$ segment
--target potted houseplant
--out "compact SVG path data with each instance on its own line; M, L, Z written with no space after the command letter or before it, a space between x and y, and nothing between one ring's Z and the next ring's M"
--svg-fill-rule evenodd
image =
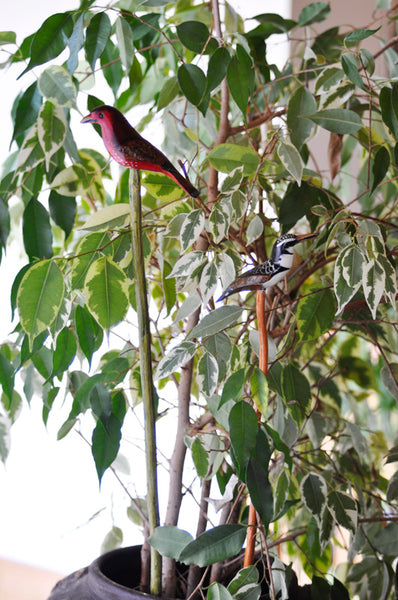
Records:
M18 95L13 108L15 155L8 161L1 184L0 241L5 249L10 227L8 201L15 196L23 203L22 231L27 262L14 281L11 300L18 319L13 335L1 345L2 424L9 427L16 412L15 377L29 368L43 381L43 417L56 413L62 387L71 410L58 435L62 439L88 411L96 418L90 446L99 480L117 457L126 413L143 401L148 491L146 499L132 499L144 531L143 549L123 549L116 559L117 577L111 553L60 584L51 597L93 597L81 583L89 579L110 598L128 598L132 587L166 597L217 596L328 597L388 598L393 589L397 531L397 475L384 466L397 460L393 428L398 394L394 305L397 292L395 267L397 138L395 51L389 41L373 54L367 46L394 15L385 10L372 26L322 28L332 8L327 2L308 3L295 20L275 14L258 14L251 30L228 3L222 17L218 0L202 6L195 2L120 2L103 9L86 0L74 11L54 14L10 55L9 62L21 64L21 75L34 70L38 79ZM150 110L136 127L141 131L161 113L166 139L161 147L182 174L194 187L175 185L161 159L135 164L135 154L119 177L110 168L100 137L96 149L78 149L74 139L77 109L97 126L106 105L97 86L85 91L86 80L98 71L103 75L115 108L125 114L137 104L149 102ZM311 232L317 237L298 248L301 258L269 292L258 291L289 250L274 241L294 229L294 236ZM162 441L155 434L160 422L169 422L175 437L168 461L169 485L164 518L160 524L157 476ZM264 263L271 256L272 263L245 286L249 291L217 304L217 294L234 282L242 268ZM290 37L294 58L282 70L267 61L266 44L271 34ZM198 510L189 532L178 527L188 493L196 498ZM322 171L327 151L311 148L321 134L328 137L330 173ZM122 333L112 351L105 351L102 341L117 326ZM390 72L383 80L375 68L386 56ZM132 338L128 324L138 314L139 339ZM119 163L121 140L108 136ZM311 580L303 590L296 582L305 572ZM53 63L65 48L70 52L62 64ZM355 190L346 192L354 172ZM41 193L50 188L48 203ZM15 41L8 31L4 43ZM335 548L344 548L336 560Z

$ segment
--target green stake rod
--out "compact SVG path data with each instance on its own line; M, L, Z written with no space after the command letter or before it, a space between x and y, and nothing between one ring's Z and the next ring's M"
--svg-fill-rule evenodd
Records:
M129 193L132 235L132 248L135 279L135 290L139 337L140 366L142 395L144 410L145 444L147 483L147 501L150 535L159 524L159 514L157 480L156 437L154 392L152 371L150 326L147 295L142 238L142 226L140 180L140 171L130 168L129 181ZM161 555L151 547L151 566L150 593L158 596L161 592Z

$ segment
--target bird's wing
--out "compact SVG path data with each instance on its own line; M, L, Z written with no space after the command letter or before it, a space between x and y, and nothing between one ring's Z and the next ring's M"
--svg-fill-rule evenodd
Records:
M238 277L238 279L247 278L253 276L257 276L259 275L270 278L278 269L272 262L268 260L261 264L248 271L241 273Z
M178 171L175 168L163 153L149 142L140 136L140 137L128 141L120 145L120 150L124 155L127 160L137 161L145 163L151 163L159 166L162 170L174 173Z

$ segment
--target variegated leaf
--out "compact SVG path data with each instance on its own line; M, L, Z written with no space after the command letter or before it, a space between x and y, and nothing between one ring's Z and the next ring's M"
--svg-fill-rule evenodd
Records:
M259 215L255 215L249 224L246 233L247 244L250 244L259 238L262 234L264 230L264 224L262 220Z
M217 204L212 211L209 218L209 229L213 239L214 243L218 244L220 242L226 237L227 237L229 225L229 221L228 217L218 204Z
M374 319L375 319L378 305L384 292L386 276L384 271L378 262L374 258L364 265L363 271L362 284L366 301Z
M217 285L217 268L213 260L207 263L203 270L201 275L199 287L202 298L202 303L206 306L209 300L213 295Z
M358 512L357 504L353 498L347 494L337 491L332 491L327 498L327 505L334 519L338 524L351 531L355 534L357 528Z
M234 217L236 221L239 221L245 213L247 205L247 199L241 190L237 190L232 193L231 199L232 205L234 212Z
M156 376L157 379L161 379L166 377L188 362L194 355L196 350L196 344L193 342L185 341L171 350L167 355L162 358L158 365Z
M218 275L220 277L221 281L222 288L225 289L235 279L236 275L235 265L233 259L227 254L218 254L215 259L215 263L217 267Z
M238 189L242 181L244 176L243 171L243 166L239 166L226 176L222 183L221 188L222 193L226 193Z
M334 290L338 303L337 313L340 313L357 292L361 286L362 272L360 278L358 278L357 271L358 262L359 255L364 259L359 250L355 250L356 246L352 245L343 250L338 256L335 263L334 274Z
M38 136L37 125L34 125L28 133L22 145L18 155L17 166L18 170L22 167L26 170L31 169L41 162L43 162L45 157L43 150L39 142Z
M64 110L60 106L49 101L46 101L40 111L38 118L38 136L39 142L45 154L46 169L48 170L51 156L63 145L66 133L67 124Z
M181 228L180 238L182 251L187 250L198 238L204 228L205 222L205 215L201 209L197 209L190 212L185 218Z
M387 257L381 254L377 258L379 266L384 270L385 276L385 287L384 294L388 297L390 301L393 306L395 305L395 299L398 292L397 282L397 278L395 270L393 266Z
M288 172L295 180L299 187L301 184L302 177L303 171L303 162L300 154L296 147L293 144L287 143L281 140L278 144L277 149L277 153L283 165Z
M175 277L185 277L190 275L196 268L200 266L205 257L203 253L199 251L192 251L178 259L173 268L171 272L168 276L168 278Z
M84 195L90 186L91 175L89 175L84 167L80 164L75 164L64 169L57 174L51 184L51 188L56 190L61 195L74 197L77 195Z
M301 482L300 486L302 497L307 508L315 518L320 526L321 523L322 514L326 505L327 487L326 482L322 476L314 472L306 475Z
M211 396L215 391L217 386L219 369L216 359L210 353L206 352L202 357L199 362L198 369L198 386L207 396Z
M50 65L40 76L38 84L39 89L42 95L58 104L57 105L71 107L76 105L76 88L70 74L66 68L58 65Z
M202 300L196 289L191 292L191 293L184 301L178 310L174 318L174 323L184 319L190 315L201 306Z

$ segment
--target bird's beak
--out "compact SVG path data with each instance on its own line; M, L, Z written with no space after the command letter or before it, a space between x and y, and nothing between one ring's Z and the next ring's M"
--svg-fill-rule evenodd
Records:
M92 117L91 113L81 119L81 123L87 123L96 122L96 119Z
M297 235L296 238L296 242L298 243L305 240L314 238L315 236L316 238L318 234L316 233L310 233L308 234Z

